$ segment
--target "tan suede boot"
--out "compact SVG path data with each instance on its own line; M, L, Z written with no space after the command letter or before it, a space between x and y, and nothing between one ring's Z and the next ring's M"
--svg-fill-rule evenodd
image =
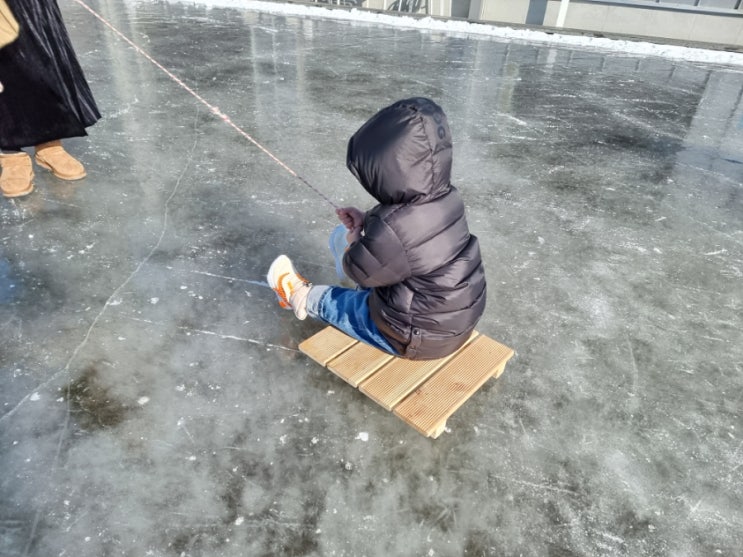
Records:
M58 140L49 142L36 146L36 153L35 160L38 165L50 171L57 177L64 180L77 180L86 176L86 172L83 165L77 160L67 153L61 145L61 141Z
M2 174L0 174L0 189L5 197L11 198L24 196L32 192L34 188L33 181L34 176L31 159L24 151L17 153L0 153L0 166L2 169Z

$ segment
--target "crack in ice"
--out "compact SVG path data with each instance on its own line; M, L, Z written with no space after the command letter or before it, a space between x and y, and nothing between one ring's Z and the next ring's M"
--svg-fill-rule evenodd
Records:
M88 328L82 340L73 351L62 370L56 373L31 393L27 394L14 408L0 418L0 423L11 416L40 388L49 384L61 375L68 373L72 363L87 344L93 331L108 307L122 290L139 272L150 259L161 244L168 226L168 215L170 203L178 192L181 182L189 167L198 141L197 127L199 110L197 106L194 124L194 140L187 159L181 171L171 192L164 205L161 230L156 243L130 274L110 295ZM70 386L68 382L67 389L67 406L64 420L60 433L56 451L50 467L50 471L56 470L64 439L68 430L71 412L69 397ZM29 554L38 526L39 519L44 506L42 504L35 514L28 540L22 554L25 557Z

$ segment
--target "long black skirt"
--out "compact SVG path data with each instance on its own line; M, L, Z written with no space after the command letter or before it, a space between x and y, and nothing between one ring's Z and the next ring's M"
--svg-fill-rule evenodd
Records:
M0 94L0 148L10 149L36 145L47 141L87 135L85 128L94 124L101 116L73 49L56 0L6 0L20 27L19 39L0 50L0 79L5 89Z

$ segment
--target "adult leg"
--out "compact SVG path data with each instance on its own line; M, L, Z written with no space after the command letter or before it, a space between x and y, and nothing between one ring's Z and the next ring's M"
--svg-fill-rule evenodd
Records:
M100 116L91 92L76 57L62 19L56 0L7 0L10 8L21 27L18 39L0 50L0 80L4 85L4 90L0 96L0 145L36 145L36 160L39 165L51 171L60 178L68 180L83 178L85 172L81 164L64 151L60 143L62 138L86 135L85 128L95 123Z

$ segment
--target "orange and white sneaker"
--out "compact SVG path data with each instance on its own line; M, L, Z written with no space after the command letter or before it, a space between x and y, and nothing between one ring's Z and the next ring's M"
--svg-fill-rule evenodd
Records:
M282 308L293 310L298 319L303 320L307 317L306 305L307 297L312 286L305 278L298 274L291 261L286 255L281 255L274 260L269 269L267 276L267 281L269 285L276 293L279 303Z

